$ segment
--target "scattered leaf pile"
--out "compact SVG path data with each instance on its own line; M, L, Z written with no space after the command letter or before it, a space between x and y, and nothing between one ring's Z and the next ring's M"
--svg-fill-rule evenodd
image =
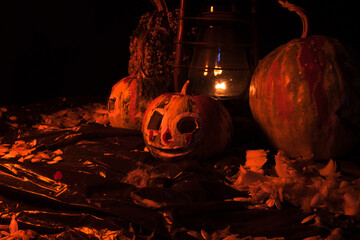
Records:
M300 223L330 229L328 239L341 239L342 235L346 235L347 226L356 227L360 216L360 178L347 175L341 172L337 162L330 159L328 163L318 163L307 160L290 158L280 151L274 156L264 150L247 150L244 164L239 167L236 174L227 176L229 185L239 191L247 193L243 197L226 199L234 202L243 201L246 208L263 210L273 208L284 209L290 205L295 206L302 209L306 216ZM161 202L152 201L152 196L142 195L146 189L157 189L161 192L168 193L181 189L182 184L187 187L186 183L187 179L192 179L193 175L186 171L171 175L162 172L157 168L140 162L122 178L121 182L131 185L137 190L131 194L134 203L153 210L165 208L172 205L167 205ZM66 133L66 137L72 137L68 134L78 134L78 129L84 125L93 124L107 125L107 111L105 106L101 104L93 104L80 107L68 108L48 114L40 114L39 123L33 124L27 131L41 132L42 136L56 132ZM16 140L10 143L0 138L0 157L2 161L15 161L27 163L36 163L55 164L60 162L66 154L65 150L57 145L44 149L39 135L30 135L21 129ZM222 229L213 231L184 229L182 230L196 239L214 240L221 239L229 240L262 239L285 239L281 237L272 237L274 238L243 236L231 232L231 226ZM28 234L36 234L25 230L19 230L16 224L16 218L9 215L7 218L11 225L1 225L0 239L29 239ZM20 118L1 107L0 116L7 120L5 124L11 123L11 128L20 130ZM103 232L93 229L83 227L76 230L87 235L95 236L105 236ZM328 223L330 217L323 212L333 214L330 216L345 216L346 220L339 224L335 223L330 227ZM63 181L63 171L54 171L53 178L58 181ZM123 233L117 231L108 231L108 235L118 236ZM171 203L177 203L181 201L176 199L167 201ZM306 239L323 239L319 235ZM167 200L168 195L164 195L160 200ZM105 152L104 155L112 155L112 152ZM198 169L188 165L188 169ZM203 175L209 178L209 173ZM274 157L274 163L270 160ZM134 150L134 154L139 153Z
M274 174L266 175L262 166L267 162L267 153L263 150L258 150L247 155L245 165L240 165L240 169L236 175L232 177L233 187L239 190L247 189L253 203L252 208L256 208L265 209L273 207L281 209L283 204L291 204L300 207L304 212L310 215L301 222L304 223L312 223L321 227L322 219L318 213L322 210L325 210L336 215L345 215L358 220L360 216L360 179L348 178L337 171L337 165L335 161L330 159L327 165L316 163L301 159L290 159L280 150L275 157ZM334 234L338 234L339 230L335 230Z
M218 230L211 234L207 233L206 231L202 230L200 232L192 231L188 231L188 234L195 238L195 239L208 240L283 240L286 238L280 237L269 238L265 237L254 237L250 236L244 237L239 237L239 234L231 234L230 231L230 226L229 226L224 229Z
M95 104L86 105L82 107L70 108L65 109L49 114L41 114L41 119L40 123L35 124L31 127L34 131L46 132L69 129L75 130L75 131L79 129L81 125L93 123L104 125L108 125L107 112L105 105L98 103L93 103ZM53 150L46 150L38 151L39 144L36 138L28 141L21 139L24 136L29 136L29 130L25 132L19 129L20 124L16 123L17 118L15 115L8 118L12 121L8 121L5 123L14 129L18 129L18 140L15 140L12 144L8 143L0 143L0 157L3 159L16 159L20 162L44 162L48 164L54 164L63 160L62 156L63 152L61 149ZM7 108L2 108L0 112L1 113L7 112Z
M39 124L34 125L33 127L39 130L49 131L63 129L71 128L75 128L82 124L91 123L96 123L104 125L108 124L107 114L107 110L105 105L99 103L95 103L90 105L86 105L82 107L70 108L64 109L51 114L41 114L42 120Z
M11 240L15 239L24 240L34 239L38 237L39 234L38 233L34 231L29 229L25 230L20 230L18 224L18 222L16 220L16 214L12 215L11 220L9 225L0 225L0 239L3 240Z

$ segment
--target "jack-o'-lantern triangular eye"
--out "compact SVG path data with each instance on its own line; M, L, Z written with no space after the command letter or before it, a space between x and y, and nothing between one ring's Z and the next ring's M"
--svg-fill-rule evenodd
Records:
M195 118L190 116L186 116L188 117L183 117L182 120L181 118L177 124L178 131L182 134L187 133L191 133L195 131L198 127L198 124Z
M160 128L161 123L163 118L163 115L157 111L154 111L153 115L152 115L148 125L147 128L149 130L159 130Z

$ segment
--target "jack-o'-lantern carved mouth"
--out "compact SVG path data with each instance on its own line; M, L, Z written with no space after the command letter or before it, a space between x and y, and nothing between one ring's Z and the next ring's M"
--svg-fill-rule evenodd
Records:
M189 153L193 152L194 147L188 148L184 148L170 149L166 149L153 146L152 145L153 149L155 149L162 152L163 153L171 155L185 155Z
M168 160L176 160L179 158L187 157L192 156L195 152L196 146L184 148L170 149L159 148L157 147L151 146L152 150L152 153L156 156L162 156L163 159Z

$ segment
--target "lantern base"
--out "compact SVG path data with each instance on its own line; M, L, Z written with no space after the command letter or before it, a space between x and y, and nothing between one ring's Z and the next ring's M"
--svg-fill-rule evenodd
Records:
M223 104L230 114L233 124L234 129L233 144L236 146L248 145L257 141L261 142L260 145L263 146L265 141L261 135L259 130L252 116L249 104L247 98L246 100L242 99L226 99L226 100L217 98Z

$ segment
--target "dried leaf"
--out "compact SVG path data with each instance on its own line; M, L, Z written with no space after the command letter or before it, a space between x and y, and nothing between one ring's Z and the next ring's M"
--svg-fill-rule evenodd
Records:
M339 186L341 190L342 189L350 186L350 183L347 181L341 181Z
M54 158L53 161L57 161L58 162L64 159L60 156L58 156Z
M34 128L37 128L39 130L44 130L49 129L49 126L44 124L38 124L40 125L35 125Z
M12 147L22 147L26 144L25 141L21 140L17 140L19 141L15 141Z
M19 126L19 124L11 122L7 122L7 124L14 128L18 128Z
M298 171L295 166L295 162L294 160L290 160L285 154L285 153L280 150L279 151L275 157L275 168L276 174L280 177L300 177L300 175Z
M30 148L31 147L35 147L37 143L37 140L35 139L29 143Z
M33 155L35 154L32 154L25 156L24 159L25 160L29 159L35 156Z
M41 151L37 153L36 156L38 158L47 159L51 159L50 155L45 152Z
M9 153L9 148L5 146L2 144L0 144L0 155L5 155L8 151Z
M201 236L202 236L204 240L211 240L212 239L209 233L208 233L203 229L201 229Z
M303 224L307 223L312 220L317 216L317 214L313 214L311 215L310 215L304 218L301 222Z
M55 157L53 160L50 161L47 161L47 164L53 164L58 163L58 162L63 160L64 159L60 156Z
M269 179L261 173L254 172L246 169L241 166L240 167L239 175L234 183L234 186L237 187L245 187L259 182L263 182Z
M17 151L11 150L10 152L2 156L1 158L8 159L14 158L18 156L18 155Z
M19 118L16 116L11 116L8 118L12 121L15 121Z
M18 224L15 218L15 215L13 215L11 221L10 220L9 231L10 235L12 235L16 232L18 231Z
M133 192L132 191L131 196L132 198L135 203L141 206L144 206L150 208L158 208L165 207L166 205L166 203L162 203L156 202L152 200L143 198L142 197L138 195Z
M266 201L266 205L269 207L273 207L275 204L275 200L273 199L269 199Z
M276 208L280 210L281 208L282 210L282 205L280 201L278 200L280 199L275 199L275 204Z
M322 184L320 188L320 193L325 197L327 197L329 192L329 188L328 188L327 184Z
M186 232L188 233L187 234L191 236L196 239L200 240L204 240L203 239L200 233L199 233L195 231L191 230Z
M310 206L313 207L318 207L324 204L325 198L323 194L322 193L318 193L311 199Z
M56 149L53 153L56 155L59 155L63 154L63 151L59 149L57 151Z
M247 238L249 237L244 238L240 238L239 239L238 234L232 234L228 236L221 240L250 240L253 238Z
M336 173L336 169L337 167L336 162L331 159L330 159L328 163L324 168L320 169L319 170L320 175L326 177L334 175Z
M10 235L9 232L3 230L1 231L0 232L0 236L3 236L1 237L5 236L9 236ZM9 226L8 225L5 226L6 228L7 231ZM8 239L6 238L4 237L4 239ZM5 225L0 225L3 226Z
M349 192L344 194L344 213L345 215L354 216L358 214L359 212L359 206L360 202L358 198L358 194L351 192Z
M317 216L313 219L315 220L315 224L313 225L316 225L320 227L322 226L322 224L320 216Z
M250 170L255 172L262 168L263 166L267 161L267 153L269 152L262 149L258 149L260 150L247 150L246 153L246 158L245 167L250 169Z
M343 230L340 228L335 228L327 238L327 240L342 240Z
M224 229L218 230L214 232L211 236L211 239L214 240L220 240L225 238L229 236L230 234L229 229L230 231L230 225L228 226Z
M32 163L39 162L42 160L42 159L35 156L35 158L34 156L31 160Z
M323 238L319 235L315 235L317 236L312 236L304 238L303 240L324 240L324 238Z

